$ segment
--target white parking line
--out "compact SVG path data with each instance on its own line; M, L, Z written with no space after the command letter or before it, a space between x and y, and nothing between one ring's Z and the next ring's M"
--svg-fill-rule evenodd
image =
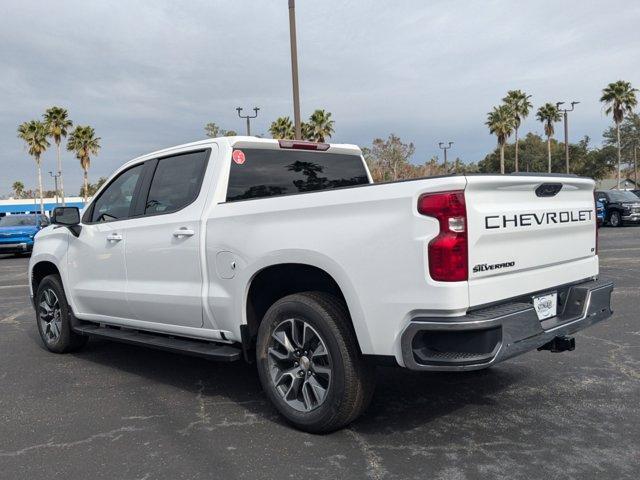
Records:
M24 285L12 285L0 286L0 289L20 288L28 287L30 285L26 284L22 284Z

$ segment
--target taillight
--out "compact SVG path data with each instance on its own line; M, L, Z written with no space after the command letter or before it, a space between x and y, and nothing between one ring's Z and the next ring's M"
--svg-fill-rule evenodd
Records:
M418 210L420 214L436 218L439 222L440 232L428 245L428 259L430 276L433 280L446 282L463 281L468 280L468 259L467 220L464 190L421 195L418 201Z
M329 149L330 145L326 143L319 143L306 141L278 139L280 148L287 149L315 150L321 151L325 151Z

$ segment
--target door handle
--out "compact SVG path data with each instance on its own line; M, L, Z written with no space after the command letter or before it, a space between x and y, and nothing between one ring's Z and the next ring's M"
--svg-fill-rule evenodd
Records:
M186 237L190 237L194 235L195 233L194 231L185 227L181 227L181 228L173 232L173 236L179 238Z
M106 236L107 240L111 242L118 242L122 240L123 238L121 234L115 233L113 233Z

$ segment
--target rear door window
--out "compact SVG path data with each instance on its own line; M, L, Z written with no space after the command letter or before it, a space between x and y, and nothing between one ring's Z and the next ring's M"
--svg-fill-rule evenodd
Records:
M360 155L309 152L277 149L273 150L241 148L244 155L244 161L238 162L232 160L227 193L227 202L240 200L323 190L360 185L370 183Z
M164 158L159 160L151 183L145 206L144 215L175 212L193 202L198 196L202 183L207 161L208 151L197 151Z

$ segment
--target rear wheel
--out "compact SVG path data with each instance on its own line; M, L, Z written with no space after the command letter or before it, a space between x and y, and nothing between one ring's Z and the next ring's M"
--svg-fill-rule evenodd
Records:
M71 327L71 312L68 305L60 277L54 274L45 277L38 286L35 298L36 316L39 333L47 349L56 353L64 353L80 349L87 343L87 337L74 333Z
M342 302L330 295L319 292L307 292L288 296L277 301L267 312L259 328L256 352L260 379L266 394L279 411L290 423L303 430L316 433L333 431L345 426L357 418L369 404L374 389L375 377L374 368L365 362L358 350L356 339L349 323L348 313Z
M610 225L613 227L618 227L622 226L622 221L621 217L620 212L616 211L613 211L610 216Z

